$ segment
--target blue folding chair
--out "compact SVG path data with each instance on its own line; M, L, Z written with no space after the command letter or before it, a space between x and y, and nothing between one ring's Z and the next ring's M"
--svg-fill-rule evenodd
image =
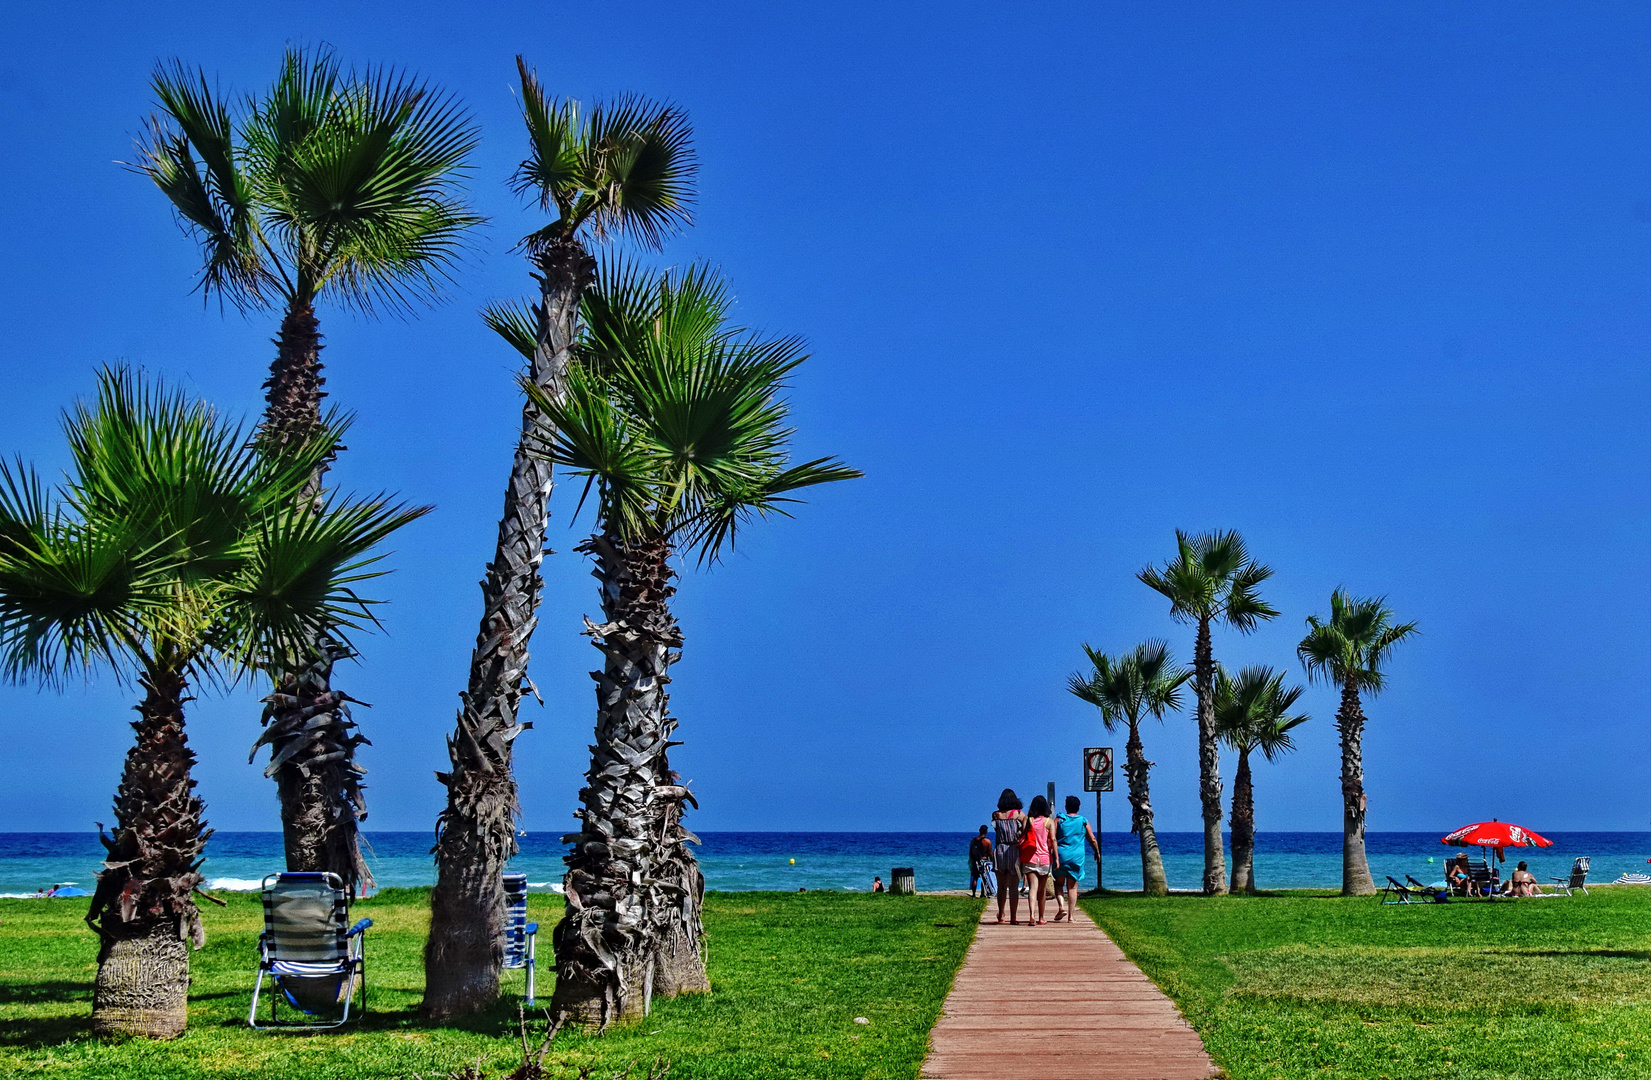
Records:
M526 1006L535 1005L535 951L538 923L527 921L527 876L520 873L505 873L503 877L506 906L504 941L504 967L508 969L526 969Z
M259 967L247 1023L255 1029L317 1030L335 1028L348 1022L358 993L361 1002L356 1014L366 1007L364 964L364 937L373 920L365 917L351 926L348 921L349 895L338 875L315 872L287 872L264 877L262 887L265 929L259 940ZM270 998L270 1019L258 1021L259 999L266 974L275 986ZM282 1000L303 1018L283 1021L278 1014Z

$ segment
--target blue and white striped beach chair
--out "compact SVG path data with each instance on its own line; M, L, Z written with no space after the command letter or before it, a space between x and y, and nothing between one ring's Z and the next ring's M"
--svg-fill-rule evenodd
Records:
M527 921L527 876L520 873L508 873L503 875L506 909L504 940L504 969L526 969L526 986L525 1003L529 1006L535 1005L535 948L538 923Z
M349 895L338 875L317 872L292 872L267 875L261 886L266 928L259 940L259 967L247 1023L252 1027L309 1030L336 1028L348 1022L358 993L361 999L357 1014L365 1008L364 937L373 920L365 917L351 926L348 921ZM273 982L269 1020L258 1021L259 997L266 974ZM302 1015L299 1019L281 1020L278 1010L282 1001Z

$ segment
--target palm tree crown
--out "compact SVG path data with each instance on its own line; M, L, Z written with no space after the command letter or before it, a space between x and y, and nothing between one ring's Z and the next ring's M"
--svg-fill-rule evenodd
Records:
M522 385L551 423L537 449L596 488L603 525L623 539L656 538L713 562L733 542L738 528L753 518L786 512L790 491L860 476L859 472L826 457L791 466L787 463L789 405L779 396L790 373L807 358L801 341L793 338L766 340L723 325L729 301L725 288L701 267L652 277L622 268L605 276L587 310L591 323L579 363L569 369L566 401L557 404L525 378Z
M1108 730L1114 730L1119 721L1133 726L1147 715L1162 719L1165 712L1181 708L1181 689L1192 676L1192 672L1175 664L1165 641L1153 639L1114 659L1084 643L1083 650L1093 666L1090 675L1073 674L1068 681L1069 692L1100 709L1103 722Z
M208 405L142 384L127 370L103 373L95 401L75 408L66 421L73 466L70 481L55 502L33 472L0 465L0 671L10 678L55 679L103 665L119 674L168 672L210 677L273 665L301 650L309 635L324 631L340 636L373 623L369 605L353 587L374 575L365 553L395 529L428 510L337 498L292 508L290 501L337 442L339 428L332 426L274 459L255 451L240 428L225 424Z
M697 166L687 115L679 108L632 95L584 108L578 101L548 98L534 73L518 55L523 114L529 134L529 153L511 177L514 191L535 198L542 210L557 212L554 220L524 240L529 251L575 237L586 227L597 240L624 235L652 249L691 221L690 209Z
M1260 599L1257 588L1273 574L1271 568L1255 562L1248 554L1247 545L1236 531L1214 532L1192 535L1177 529L1177 557L1162 568L1148 566L1137 574L1138 579L1171 601L1171 617L1182 622L1223 621L1245 633L1277 615L1279 611Z
M1311 719L1307 714L1287 715L1304 691L1301 687L1283 687L1284 674L1266 666L1246 666L1235 677L1224 668L1219 668L1216 683L1216 721L1219 735L1230 747L1243 753L1259 751L1270 761L1295 748L1289 732Z
M1385 686L1384 668L1394 646L1419 632L1415 622L1393 624L1393 611L1386 605L1386 598L1354 598L1339 587L1331 595L1331 616L1326 622L1313 615L1307 618L1308 632L1298 646L1298 655L1310 679L1345 686L1351 682L1354 689L1375 697Z
M204 260L199 286L243 309L264 309L275 296L300 307L323 297L347 307L368 311L381 304L396 308L433 299L461 248L465 231L482 220L467 210L459 188L478 130L454 99L391 68L347 73L330 50L288 50L276 80L264 98L225 101L203 74L176 61L157 70L151 82L162 112L151 120L138 165L170 200L185 227L202 245Z

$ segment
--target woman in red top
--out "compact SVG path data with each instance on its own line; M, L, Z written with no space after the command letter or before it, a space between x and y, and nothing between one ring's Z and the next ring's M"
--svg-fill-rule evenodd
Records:
M1047 798L1036 795L1029 806L1026 834L1020 845L1020 873L1028 880L1029 894L1029 925L1045 925L1046 884L1052 872L1057 841ZM1037 918L1031 919L1031 908L1035 900Z

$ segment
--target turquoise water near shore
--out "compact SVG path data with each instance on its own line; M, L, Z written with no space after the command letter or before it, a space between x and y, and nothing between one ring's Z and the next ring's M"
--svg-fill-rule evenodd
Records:
M710 890L868 890L875 874L887 881L893 866L914 867L919 890L967 889L967 833L843 833L710 832L698 854ZM57 882L75 882L90 889L103 853L95 833L0 833L0 894L26 895ZM1556 846L1509 853L1511 860L1526 859L1539 879L1567 874L1575 856L1592 857L1591 882L1606 882L1624 873L1651 873L1651 832L1546 833ZM1339 887L1341 877L1340 833L1276 833L1258 835L1255 875L1261 888ZM254 890L263 876L283 866L280 833L222 833L211 836L204 869L210 888ZM1402 881L1407 873L1426 883L1441 878L1444 855L1458 851L1438 843L1443 830L1432 833L1371 833L1367 839L1369 860L1378 884L1388 873ZM369 833L370 863L381 887L433 884L429 833ZM537 890L559 887L564 847L549 833L525 835L512 868L525 872ZM1160 833L1159 838L1172 888L1197 889L1202 873L1202 838L1200 833ZM1114 888L1140 888L1138 841L1132 834L1107 832L1104 837L1105 885ZM1085 885L1095 883L1095 866L1090 862Z

